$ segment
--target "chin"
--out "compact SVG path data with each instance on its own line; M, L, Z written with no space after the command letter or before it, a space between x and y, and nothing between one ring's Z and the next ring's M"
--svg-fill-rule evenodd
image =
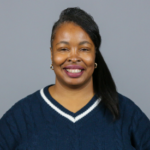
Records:
M69 86L78 86L83 85L83 83L73 82L69 83L66 84Z
M79 80L81 81L73 80L75 81L66 82L67 86L74 87L74 88L77 87L86 85L88 83L85 81L83 81Z

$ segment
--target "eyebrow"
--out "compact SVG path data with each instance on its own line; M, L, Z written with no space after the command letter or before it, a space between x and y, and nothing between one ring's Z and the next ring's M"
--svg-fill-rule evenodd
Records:
M81 45L88 43L87 44L93 45L89 42L87 41L83 41L78 44ZM69 42L64 41L60 41L60 42L55 45L57 45L62 43L65 44L69 45Z
M79 43L79 45L86 44L86 43L92 45L90 42L86 41L83 41Z
M61 44L61 43L69 45L69 42L63 41L60 42L55 45Z

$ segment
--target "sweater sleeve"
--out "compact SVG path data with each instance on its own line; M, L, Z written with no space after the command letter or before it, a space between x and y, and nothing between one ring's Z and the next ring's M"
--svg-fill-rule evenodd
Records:
M137 107L137 108L134 112L132 121L132 125L131 140L133 145L136 149L137 150L150 150L150 121L147 116L143 113L139 107Z
M9 114L6 114L1 118L0 123L0 150L10 150L14 149L15 145L16 145L16 141L15 136L17 136L17 133L15 129L16 127L15 125L11 114L7 115Z
M18 109L20 106L20 104L16 104L10 108L3 116L0 120L0 150L11 150L15 149L15 148L17 145L19 141L20 137L19 126L17 122L19 122L19 120L17 120L16 115L20 115L20 111L18 111Z

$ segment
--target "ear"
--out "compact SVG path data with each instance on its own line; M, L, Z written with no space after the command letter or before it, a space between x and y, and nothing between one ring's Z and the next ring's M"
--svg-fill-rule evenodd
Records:
M52 54L53 56L52 52L52 48L50 46L51 56L51 63L52 61Z

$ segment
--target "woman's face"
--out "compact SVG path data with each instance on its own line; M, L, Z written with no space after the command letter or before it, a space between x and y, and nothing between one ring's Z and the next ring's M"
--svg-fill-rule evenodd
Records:
M63 23L63 24L59 26L56 30L56 31L52 44L51 53L51 57L54 70L56 77L57 82L60 82L68 86L80 86L92 81L93 83L92 76L94 70L95 56L95 47L93 42L87 33L79 26L73 23Z

